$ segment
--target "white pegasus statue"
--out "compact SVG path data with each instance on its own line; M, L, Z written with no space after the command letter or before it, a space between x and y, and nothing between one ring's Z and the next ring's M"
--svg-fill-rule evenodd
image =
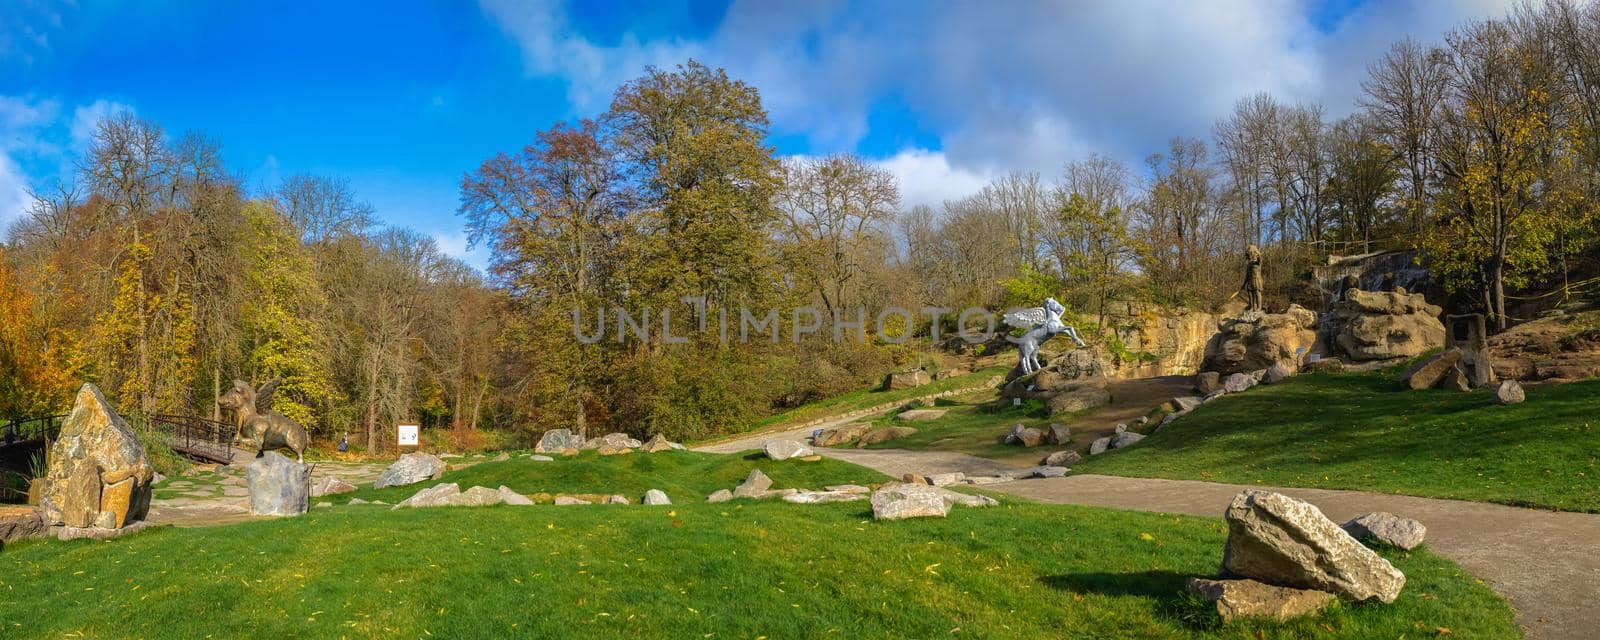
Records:
M1024 335L1019 338L1006 338L1018 346L1023 374L1028 375L1038 371L1042 366L1036 355L1041 344L1057 334L1066 334L1081 348L1085 346L1073 327L1065 325L1060 319L1065 310L1064 306L1052 298L1046 298L1044 306L1025 309L1018 309L1007 312L1003 317L1004 323L1012 327L1025 329Z

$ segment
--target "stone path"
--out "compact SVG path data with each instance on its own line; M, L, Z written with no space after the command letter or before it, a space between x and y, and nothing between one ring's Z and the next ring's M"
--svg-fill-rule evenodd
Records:
M222 525L254 519L248 512L245 468L253 457L252 454L236 456L233 464L223 466L198 465L181 477L173 478L158 486L147 520L154 524L168 524L181 527ZM389 463L353 463L320 461L312 463L312 485L331 475L353 484L371 484Z
M1385 511L1422 521L1428 528L1426 544L1482 580L1511 603L1528 638L1547 640L1591 640L1600 630L1600 551L1600 515L1537 510L1484 503L1348 491L1251 486L1192 481L1117 477L1087 474L986 485L982 488L1046 503L1087 505L1135 510L1221 517L1232 498L1244 489L1269 489L1313 503L1336 522L1374 511ZM981 475L1009 467L995 461L959 453L897 450L818 449L823 455L865 466L895 477L908 473L930 474L957 471ZM706 451L736 452L759 447L761 441L786 434L772 434L717 444Z

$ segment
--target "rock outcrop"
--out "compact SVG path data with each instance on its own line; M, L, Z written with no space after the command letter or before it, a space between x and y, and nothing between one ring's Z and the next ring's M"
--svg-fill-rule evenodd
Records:
M1292 305L1283 313L1241 317L1223 321L1207 345L1203 369L1225 375L1263 370L1279 362L1297 370L1303 357L1315 350L1317 343L1316 327L1317 318L1315 313L1297 305Z
M1600 377L1600 311L1583 311L1538 319L1512 327L1486 339L1494 374L1501 380L1565 382Z
M1439 318L1442 309L1427 303L1422 294L1399 291L1365 291L1354 289L1345 292L1344 299L1333 304L1328 323L1333 345L1342 354L1355 361L1384 360L1413 357L1445 345L1445 328Z
M311 490L310 467L290 459L275 452L269 451L252 461L246 468L249 512L253 515L292 516L303 514L308 510Z
M1280 586L1325 591L1356 601L1373 599L1392 604L1404 585L1406 577L1387 561L1366 547L1308 503L1269 491L1247 490L1236 496L1225 513L1229 531L1222 564L1222 575L1244 577Z
M149 509L154 472L136 433L114 410L94 385L85 383L80 389L71 412L63 424L58 439L51 445L45 488L40 503L44 524L81 528L120 528L145 517Z

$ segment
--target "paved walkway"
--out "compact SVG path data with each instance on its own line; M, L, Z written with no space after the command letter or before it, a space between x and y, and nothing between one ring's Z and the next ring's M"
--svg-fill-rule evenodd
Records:
M1311 502L1337 522L1376 510L1418 519L1428 527L1427 545L1481 579L1511 603L1528 637L1545 640L1590 640L1600 636L1600 515L1537 510L1482 503L1349 491L1287 488L1173 480L1117 477L1085 474L1051 479L1035 479L988 485L982 488L1047 503L1089 505L1125 509L1221 517L1234 496L1246 488L1268 489ZM862 465L895 477L911 472L928 474L956 471L982 475L1008 467L994 461L958 453L896 450L821 449L819 454ZM802 434L766 434L703 449L709 451L734 452L760 447L761 442L775 437L809 435L809 428Z

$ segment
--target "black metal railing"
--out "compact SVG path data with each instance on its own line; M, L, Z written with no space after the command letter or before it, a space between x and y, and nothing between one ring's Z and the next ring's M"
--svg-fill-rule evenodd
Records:
M193 416L155 415L150 418L150 425L167 437L168 444L173 450L190 457L224 463L231 462L233 455L232 441L237 430L235 425Z
M63 415L44 416L21 419L6 423L0 427L0 446L37 443L56 437L59 433L62 423L67 416Z

